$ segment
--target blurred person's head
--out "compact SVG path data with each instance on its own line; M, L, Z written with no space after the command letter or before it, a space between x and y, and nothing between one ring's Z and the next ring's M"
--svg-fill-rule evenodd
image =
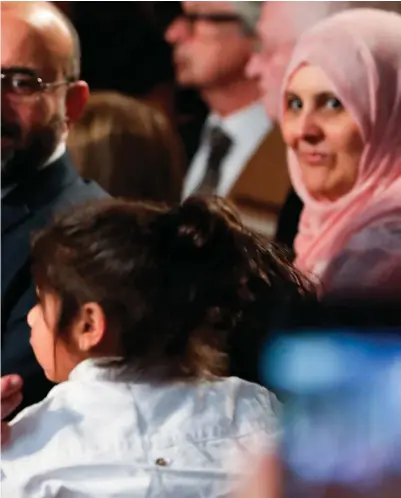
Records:
M293 49L301 35L320 21L327 17L346 9L370 7L391 11L401 12L401 2L390 2L362 1L358 2L346 1L302 1L272 2L258 2L261 6L260 18L255 28L258 40L255 50L246 68L247 76L258 81L267 113L272 117L277 117L281 86Z
M1 41L2 100L1 111L1 125L2 141L1 154L3 187L20 181L45 163L66 136L71 123L78 119L85 104L88 94L88 88L85 82L79 81L80 63L79 41L74 29L67 19L53 6L48 2L2 2L1 9L2 20Z
M172 202L179 201L184 171L183 151L179 139L167 118L156 108L125 95L114 92L94 92L89 98L81 119L72 127L68 139L68 148L82 177L93 179L114 197L124 197L133 199Z
M276 118L278 110L279 94L283 78L293 50L297 41L302 34L320 20L344 8L348 2L331 2L327 1L309 2L267 2L262 2L261 16L256 28L258 43L246 69L247 76L258 81L268 115Z
M223 1L219 2L182 2L182 14L170 24L165 33L166 40L173 46L173 53L177 80L180 85L197 88L204 94L224 89L234 92L237 85L246 85L251 98L255 100L259 96L255 85L254 90L246 80L245 67L253 51L254 45L254 37L252 32L249 28L251 22L243 22L241 17L238 13L234 2ZM259 2L239 2L253 4Z
M28 322L31 328L31 343L37 358L49 379L62 382L77 364L89 357L114 357L117 364L131 366L146 378L160 380L206 378L225 372L224 355L230 336L240 329L246 334L251 327L267 328L266 309L273 311L279 300L284 301L295 295L302 296L309 292L309 285L276 248L243 226L230 206L218 198L206 199L190 198L173 209L126 201L108 200L77 208L60 218L35 236L32 246L33 271L39 302L29 313Z

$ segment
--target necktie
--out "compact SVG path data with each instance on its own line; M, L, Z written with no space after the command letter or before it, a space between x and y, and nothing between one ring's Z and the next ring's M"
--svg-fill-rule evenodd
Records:
M208 156L205 176L197 188L195 193L198 195L214 195L219 184L221 163L227 154L233 143L231 139L220 127L217 126L210 129L209 134L210 151Z

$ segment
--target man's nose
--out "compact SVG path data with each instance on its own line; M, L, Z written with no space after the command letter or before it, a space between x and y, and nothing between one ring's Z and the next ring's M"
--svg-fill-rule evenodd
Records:
M178 17L168 26L165 32L165 40L171 44L175 44L186 39L190 36L191 32L188 22L182 17Z
M4 88L2 84L1 93L1 105L2 111L10 106L9 103L10 105L9 91L5 88Z
M256 79L260 77L262 65L262 57L260 53L254 52L256 53L253 53L247 64L245 68L245 72L246 76L250 79Z
M17 121L17 110L18 108L17 103L13 102L8 92L6 91L1 91L1 112L2 120L9 122L13 122Z

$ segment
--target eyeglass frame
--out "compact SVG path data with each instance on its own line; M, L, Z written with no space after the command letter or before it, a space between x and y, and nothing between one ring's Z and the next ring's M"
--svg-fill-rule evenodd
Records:
M232 23L238 23L246 36L253 36L255 35L254 31L249 28L243 20L240 15L233 13L234 14L220 12L222 13L195 13L181 12L177 17L177 19L182 19L188 22L191 27L191 32L194 28L194 24L198 21L204 21L213 23L217 24Z
M60 87L64 85L69 85L78 81L77 77L69 77L63 80L50 82L45 82L41 77L37 76L36 72L30 68L22 67L12 67L8 68L1 68L1 82L6 79L12 80L13 76L18 75L22 75L30 77L37 83L37 89L32 91L32 93L24 95L15 92L12 86L9 86L10 92L13 96L22 99L27 98L31 98L52 89Z

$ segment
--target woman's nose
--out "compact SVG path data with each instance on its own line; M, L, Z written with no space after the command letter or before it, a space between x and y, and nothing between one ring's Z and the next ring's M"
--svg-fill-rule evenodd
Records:
M298 139L303 139L309 141L315 141L320 139L323 135L323 130L321 126L316 118L313 113L305 112L300 115L298 121L296 131Z

